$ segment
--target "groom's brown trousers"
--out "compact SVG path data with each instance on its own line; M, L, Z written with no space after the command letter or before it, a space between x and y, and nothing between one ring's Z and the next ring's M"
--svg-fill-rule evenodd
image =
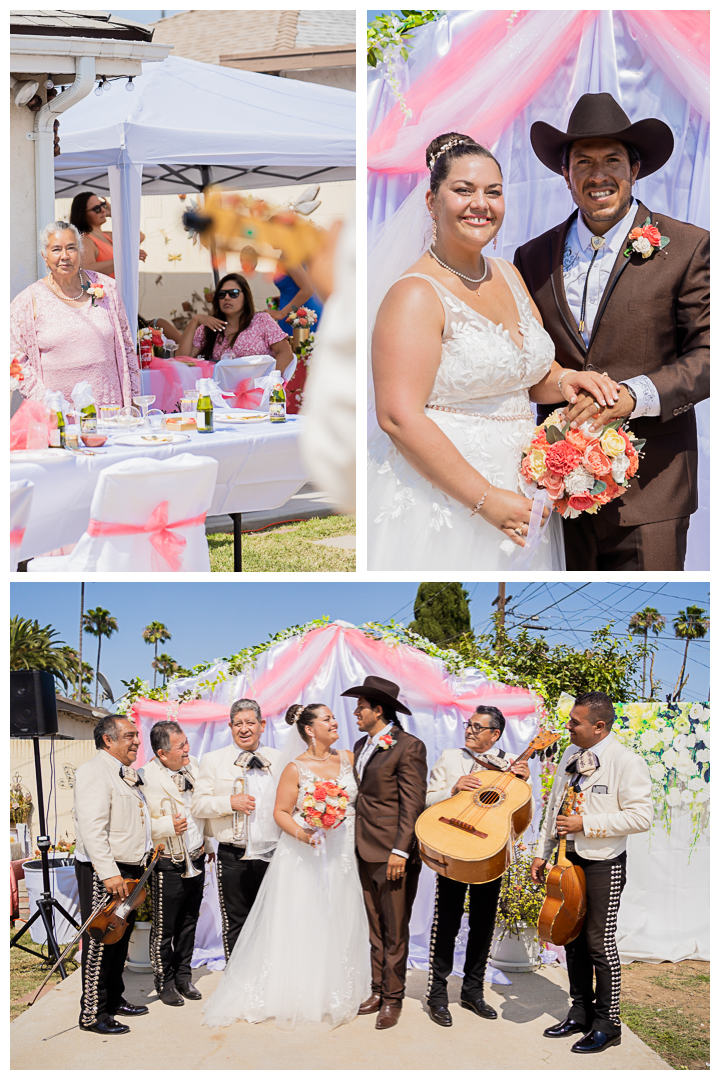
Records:
M404 877L394 881L387 881L387 862L371 863L358 858L359 870L368 917L371 949L372 993L379 994L384 1004L401 1004L404 997L409 946L409 920L417 889L421 866L420 859L408 860Z
M577 519L563 521L565 545L566 567L568 571L596 570L601 571L660 571L683 570L686 550L689 517L625 527L606 520L601 514L592 515L582 514Z

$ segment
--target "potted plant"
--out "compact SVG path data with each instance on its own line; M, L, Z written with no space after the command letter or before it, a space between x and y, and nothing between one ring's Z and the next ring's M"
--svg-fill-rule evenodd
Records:
M527 845L520 842L515 845L515 859L502 878L491 956L492 964L501 970L516 971L533 971L539 964L540 945L537 930L537 923L545 896L545 886L533 883L530 872L533 857L527 853Z
M146 897L138 909L136 919L130 939L128 948L127 965L132 971L146 973L152 971L152 966L150 961L149 940L152 918L152 906L150 888L149 880L146 884Z

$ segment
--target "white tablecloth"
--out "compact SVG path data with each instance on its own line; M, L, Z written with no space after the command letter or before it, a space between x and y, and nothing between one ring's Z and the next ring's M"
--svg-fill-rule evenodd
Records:
M32 509L18 557L20 561L76 542L87 528L92 497L100 471L109 465L128 458L148 455L163 459L185 452L214 457L219 465L217 482L209 515L246 512L271 509L281 506L307 482L307 473L298 453L299 436L303 421L301 416L290 416L285 424L272 424L268 421L243 424L216 424L215 432L209 435L192 432L188 441L149 447L114 446L109 442L93 456L58 450L11 452L11 480L30 479L35 485Z
M56 866L50 857L50 885L51 893L68 913L80 923L79 893L74 866ZM37 901L42 895L43 889L42 870L39 860L31 860L39 865L34 869L25 864L25 883L28 894L30 917L37 911ZM57 943L63 945L71 941L76 932L75 928L58 912L54 910L53 917ZM37 919L30 929L31 939L37 944L46 944L47 936L42 919Z

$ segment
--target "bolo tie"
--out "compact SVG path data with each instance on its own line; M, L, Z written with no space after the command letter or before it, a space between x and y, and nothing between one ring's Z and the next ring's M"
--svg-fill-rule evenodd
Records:
M583 333L585 329L585 324L586 306L589 277L592 267L597 256L601 249L605 245L605 240L603 236L592 236L590 241L593 249L593 255L586 276L581 305L579 328L580 333Z

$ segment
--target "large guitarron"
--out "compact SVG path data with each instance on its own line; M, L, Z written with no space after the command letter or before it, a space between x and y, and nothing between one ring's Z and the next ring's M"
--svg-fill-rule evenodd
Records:
M480 781L480 786L472 791L459 791L456 795L425 810L417 820L415 829L422 859L431 869L448 878L470 884L490 881L500 877L513 861L513 845L529 824L532 816L530 786L509 772L509 764L493 755L485 755L480 758L481 768L472 772ZM541 731L517 760L516 764L529 760L536 753L551 752L560 737L556 732Z
M566 836L559 840L557 864L548 872L546 884L546 896L538 921L538 934L541 939L552 944L564 946L577 938L582 928L586 912L586 883L584 869L571 863L566 854ZM578 794L568 785L560 813L567 816L576 813Z

